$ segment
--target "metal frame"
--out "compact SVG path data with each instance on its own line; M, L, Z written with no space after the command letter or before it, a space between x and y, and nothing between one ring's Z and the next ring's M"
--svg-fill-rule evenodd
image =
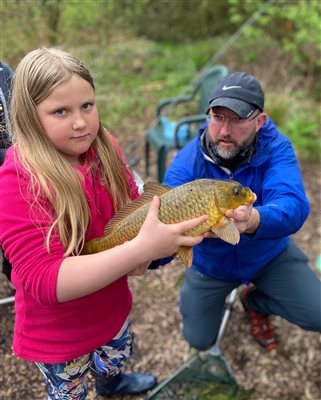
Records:
M0 305L4 305L6 304L13 303L15 299L15 297L13 296L9 296L11 297L5 297L7 298L0 299Z

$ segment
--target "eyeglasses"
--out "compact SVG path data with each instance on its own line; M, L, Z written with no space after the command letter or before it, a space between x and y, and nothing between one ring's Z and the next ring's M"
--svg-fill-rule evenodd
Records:
M235 127L237 126L239 127L244 125L248 122L254 120L261 112L259 109L257 114L250 118L244 118L246 119L236 116L228 116L220 114L214 113L210 113L208 117L209 120L212 117L215 123L220 125L224 124L224 123L227 119L231 125Z

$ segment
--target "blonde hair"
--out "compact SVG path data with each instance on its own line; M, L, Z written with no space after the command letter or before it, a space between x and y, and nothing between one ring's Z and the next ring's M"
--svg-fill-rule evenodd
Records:
M88 70L78 59L63 51L51 48L43 48L32 51L23 58L16 69L13 84L11 108L14 135L13 141L16 145L18 157L30 176L30 186L35 198L33 206L37 204L40 208L39 196L43 194L47 197L54 211L51 225L46 234L46 247L50 253L50 242L56 229L64 246L65 255L79 254L83 246L85 235L90 219L90 210L82 186L82 176L56 149L46 134L38 118L37 105L53 92L58 85L69 80L74 73L89 82L93 89L95 89L93 80ZM98 134L92 145L98 159L91 167L94 174L94 168L98 166L101 177L113 200L114 210L118 210L128 203L130 196L126 175L126 167L115 146L107 135L105 129L100 122Z

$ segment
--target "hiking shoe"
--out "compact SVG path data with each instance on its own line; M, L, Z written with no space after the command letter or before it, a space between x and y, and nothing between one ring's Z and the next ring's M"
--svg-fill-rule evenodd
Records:
M241 291L240 295L240 299L242 304L250 319L251 325L251 331L252 335L257 342L268 351L274 350L277 346L277 342L273 325L269 318L269 316L254 310L249 306L248 297L249 293L255 289L253 284L247 286Z

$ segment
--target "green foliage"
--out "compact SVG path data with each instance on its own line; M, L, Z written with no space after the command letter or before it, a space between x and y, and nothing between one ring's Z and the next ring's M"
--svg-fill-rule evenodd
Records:
M296 150L299 156L303 159L308 159L312 161L320 161L321 154L320 125L316 119L316 117L308 112L302 112L295 115L290 119L286 123L283 128L290 140L295 144ZM320 111L317 116L320 118Z
M233 32L233 28L226 17L227 5L225 0L215 0L215 3L211 0L178 0L174 1L170 0L144 0L141 5L140 13L136 13L133 26L135 34L146 36L155 41L178 43L176 42L195 40L217 35L223 32Z
M3 0L1 6L1 52L2 50L1 58L14 67L18 59L27 52L40 45L43 43L43 39L46 35L46 30L41 17L41 7L35 2L18 2L7 0ZM38 29L34 29L36 25Z
M288 95L269 94L267 99L265 108L267 113L278 126L283 133L291 140L294 145L296 152L300 158L312 161L320 161L321 157L321 108L310 101L302 98L303 94L295 93L290 96Z
M266 94L274 96L270 113L293 142L300 156L316 159L319 152L320 112L311 112L321 100L320 16L321 2L312 0L276 0L251 25L245 22L266 4L265 0L174 0L102 0L98 1L86 0L1 0L1 58L14 69L21 58L32 49L43 46L57 46L75 54L87 63L96 81L98 102L103 119L114 133L122 132L124 136L143 136L155 115L155 107L160 98L185 94L192 80L217 52L221 50L240 27L247 26L236 41L217 62L227 65L230 70L244 70L254 74L266 84ZM279 95L279 88L286 88L287 94ZM293 103L288 107L292 96L300 107ZM304 96L298 95L298 89L302 90ZM296 110L290 115L287 109Z
M94 74L97 90L99 108L103 119L111 131L122 134L138 132L143 136L147 127L155 116L154 112L157 103L161 98L186 94L192 80L199 71L199 63L204 65L211 55L212 48L214 44L213 40L201 41L185 44L160 44L144 39L132 39L110 46L104 51L93 45L84 47L76 50L79 57L85 60L90 69ZM293 142L299 156L305 159L318 160L320 156L320 111L313 99L306 97L305 91L286 91L281 84L282 92L279 88L267 87L266 111L277 124L287 137ZM286 79L289 86L293 85L292 80Z
M284 126L288 118L288 111L290 107L289 104L290 100L287 96L274 94L269 93L266 97L265 104L265 111L274 122L280 127Z
M131 38L102 49L93 45L75 49L74 53L80 58L85 60L95 79L99 107L103 119L111 130L128 132L128 126L134 124L130 121L141 119L140 125L145 129L155 116L155 107L160 98L179 95L188 91L189 85L194 77L199 73L200 68L204 66L212 54L213 40L173 45L169 44L164 45L143 39L137 39ZM146 116L146 109L150 110Z
M317 83L315 90L320 100L321 85L320 81L321 67L321 2L316 0L276 0L267 2L264 0L245 0L241 1L237 0L227 0L230 5L229 10L231 17L231 22L235 24L241 24L261 7L265 4L269 4L264 13L254 24L247 27L244 31L244 36L249 39L259 40L258 45L260 45L260 41L267 36L275 39L281 46L284 52L290 54L302 74L309 76L314 76Z

